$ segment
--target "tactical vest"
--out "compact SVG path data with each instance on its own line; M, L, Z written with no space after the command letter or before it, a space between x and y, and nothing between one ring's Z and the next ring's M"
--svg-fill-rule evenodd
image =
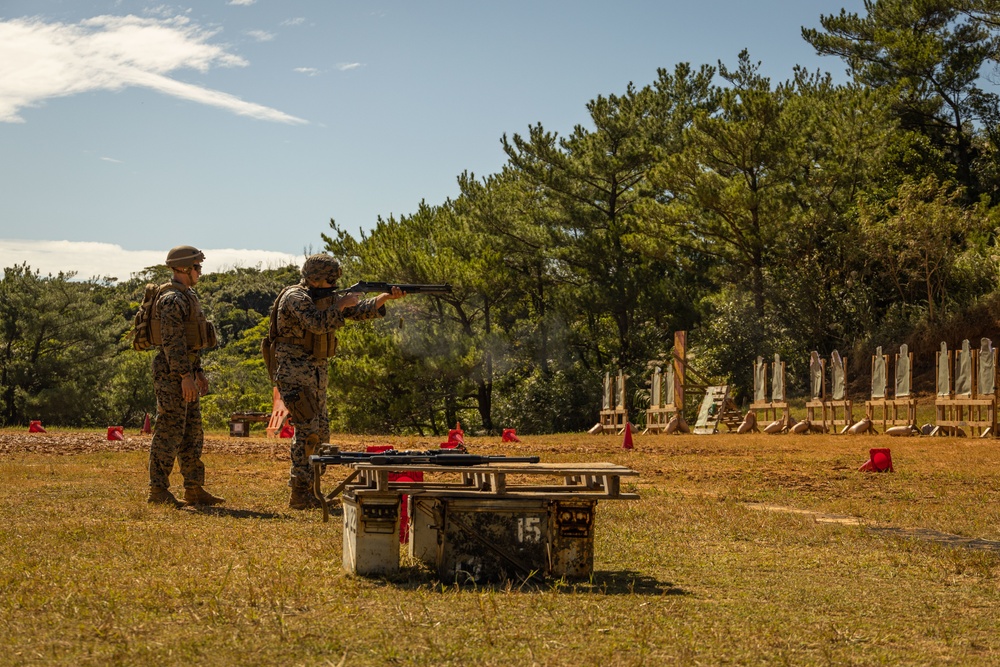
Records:
M189 305L189 312L183 323L185 342L189 352L216 347L218 342L215 329L212 323L207 320L197 298L192 298L188 290L182 290L171 282L161 285L154 303L152 315L149 325L149 337L152 345L159 346L163 345L162 336L162 328L159 309L159 298L168 290L176 291L185 297Z
M311 352L313 357L320 360L335 356L338 340L334 331L316 334L305 330L304 337L275 336L274 341L280 343L290 343L298 345ZM314 301L318 310L327 310L333 303L333 297L327 297ZM278 324L275 318L275 326Z

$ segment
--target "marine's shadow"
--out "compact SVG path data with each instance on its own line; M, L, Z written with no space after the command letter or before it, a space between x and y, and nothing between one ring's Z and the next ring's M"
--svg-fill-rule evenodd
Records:
M252 510L228 508L217 506L189 506L182 508L184 511L213 516L237 518L238 519L284 519L288 516L280 513L268 512L261 512Z
M671 582L662 582L650 576L633 571L624 570L622 571L596 571L588 580L571 583L575 588L575 592L584 592L589 590L596 593L615 595L690 595L691 593L675 585Z
M660 581L650 576L630 570L616 571L596 571L589 578L583 579L548 578L533 576L526 579L509 579L501 581L476 582L471 576L447 581L442 580L432 571L422 566L402 567L398 574L383 577L377 580L381 584L407 590L426 588L430 585L435 589L443 592L456 589L498 592L554 592L574 594L625 595L691 595L691 593L669 582Z

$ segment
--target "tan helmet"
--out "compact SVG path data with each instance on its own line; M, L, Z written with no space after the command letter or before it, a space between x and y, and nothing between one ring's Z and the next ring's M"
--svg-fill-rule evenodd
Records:
M339 261L330 255L324 254L315 254L306 258L301 270L301 275L305 280L318 281L326 280L332 285L336 284L342 274L342 270Z
M185 245L172 248L167 254L166 265L172 268L181 268L190 267L205 260L205 256L203 252L192 246Z

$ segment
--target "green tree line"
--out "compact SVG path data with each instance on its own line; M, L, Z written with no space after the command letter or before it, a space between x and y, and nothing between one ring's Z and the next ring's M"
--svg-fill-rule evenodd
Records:
M788 361L790 389L803 389L808 352L840 350L860 364L874 346L897 344L959 322L963 314L998 299L997 199L1000 186L1000 101L989 80L1000 62L1000 2L989 0L867 0L864 15L842 12L819 17L820 28L801 30L816 52L840 59L849 72L846 83L795 66L786 81L771 81L746 51L732 62L659 69L652 83L598 96L586 105L583 122L564 134L538 124L500 138L508 161L497 174L458 176L459 196L436 204L421 202L412 215L382 219L356 239L332 220L322 242L344 265L344 285L360 279L453 284L453 294L394 301L385 320L345 327L331 365L329 399L335 431L440 434L455 423L493 433L506 426L533 433L582 430L596 422L603 373L620 367L636 378L648 377L650 365L669 358L674 330L689 330L692 364L708 377L733 384L738 396L749 393L753 358L778 352ZM165 267L153 267L127 281L76 281L72 275L42 276L23 265L7 268L0 286L0 422L20 425L33 418L65 424L135 423L154 409L147 353L132 352L124 336L147 283L165 279ZM296 266L279 269L240 268L204 277L198 288L207 312L220 331L220 346L205 357L213 392L203 403L207 424L222 427L233 410L270 410L271 389L257 351L271 302L284 285L297 281Z

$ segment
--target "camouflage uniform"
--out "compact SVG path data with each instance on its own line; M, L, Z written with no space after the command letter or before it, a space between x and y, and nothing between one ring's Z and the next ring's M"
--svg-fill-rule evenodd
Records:
M157 420L150 447L149 470L151 488L169 488L169 476L177 458L186 489L204 486L205 468L201 460L204 439L199 399L188 403L182 398L181 377L189 373L194 374L201 370L201 352L189 351L185 338L184 322L189 318L192 304L197 302L197 296L192 289L175 280L171 282L175 289L164 290L157 300L155 308L161 323L162 345L152 364L155 394L157 399Z
M295 427L295 434L291 449L290 488L311 492L313 474L308 458L318 444L329 442L330 434L326 395L328 376L328 358L317 358L310 349L293 342L282 342L287 338L303 339L307 334L325 334L334 332L345 324L346 320L365 320L383 317L386 311L384 305L376 309L376 298L363 299L355 306L339 312L330 297L313 299L304 278L302 283L285 289L279 297L277 308L278 338L275 347L275 381ZM335 339L328 351L329 358L335 354Z

